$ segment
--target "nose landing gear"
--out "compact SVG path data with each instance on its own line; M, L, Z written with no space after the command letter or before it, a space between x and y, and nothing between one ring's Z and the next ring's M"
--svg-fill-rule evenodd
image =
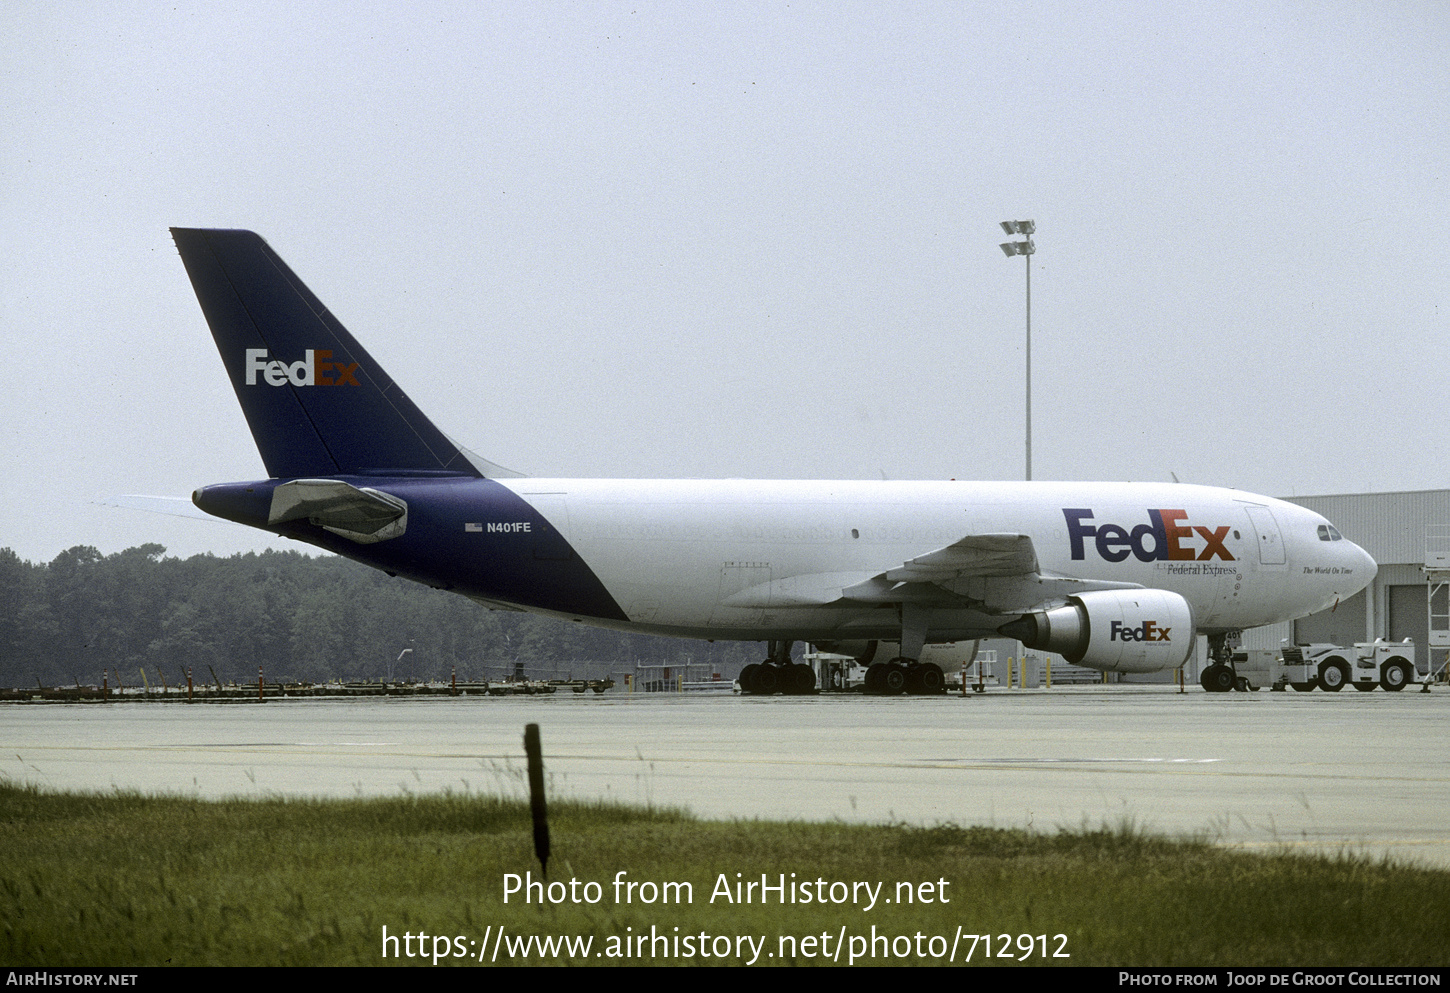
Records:
M1208 635L1209 655L1213 663L1204 668L1200 675L1200 682L1203 688L1210 692L1227 692L1243 688L1233 664L1233 648L1239 639L1239 632L1223 632Z

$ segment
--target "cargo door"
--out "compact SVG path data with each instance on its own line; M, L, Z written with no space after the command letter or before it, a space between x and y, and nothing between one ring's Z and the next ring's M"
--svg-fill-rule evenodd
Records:
M1269 508L1261 506L1246 506L1246 510L1257 539L1260 563L1264 565L1284 565L1286 561L1283 541L1275 520Z

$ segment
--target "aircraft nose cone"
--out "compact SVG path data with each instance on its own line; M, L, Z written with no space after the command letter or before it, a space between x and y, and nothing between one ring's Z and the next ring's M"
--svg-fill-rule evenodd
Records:
M1366 586L1375 579L1378 569L1377 564L1371 556L1363 549L1356 545L1355 549L1358 553L1361 562L1359 568L1364 571L1360 574L1363 576Z

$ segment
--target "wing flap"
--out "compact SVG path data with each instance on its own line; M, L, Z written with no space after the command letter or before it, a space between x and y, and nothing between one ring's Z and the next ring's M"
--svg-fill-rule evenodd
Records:
M942 584L943 588L993 613L1008 614L1020 613L1066 602L1066 598L1072 595L1101 590L1142 589L1140 584L1123 582L1092 580L1033 573L1027 575L976 577L963 578Z
M968 576L1007 576L1033 574L1038 571L1037 557L1030 537L1019 534L982 534L967 536L950 545L916 557L883 574L886 579L895 582L927 582L936 583Z

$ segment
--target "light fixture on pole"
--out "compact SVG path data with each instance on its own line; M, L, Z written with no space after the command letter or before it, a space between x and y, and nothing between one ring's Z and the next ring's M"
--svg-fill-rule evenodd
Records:
M1030 310L1030 265L1035 246L1031 238L1035 231L1035 223L1031 220L1019 221L1002 221L1001 226L1008 235L1024 235L1026 240L1003 243L999 246L1008 257L1019 255L1026 256L1026 348L1025 361L1026 377L1025 382L1026 406L1025 478L1030 481L1032 476L1031 444L1032 440L1031 417L1031 333Z

